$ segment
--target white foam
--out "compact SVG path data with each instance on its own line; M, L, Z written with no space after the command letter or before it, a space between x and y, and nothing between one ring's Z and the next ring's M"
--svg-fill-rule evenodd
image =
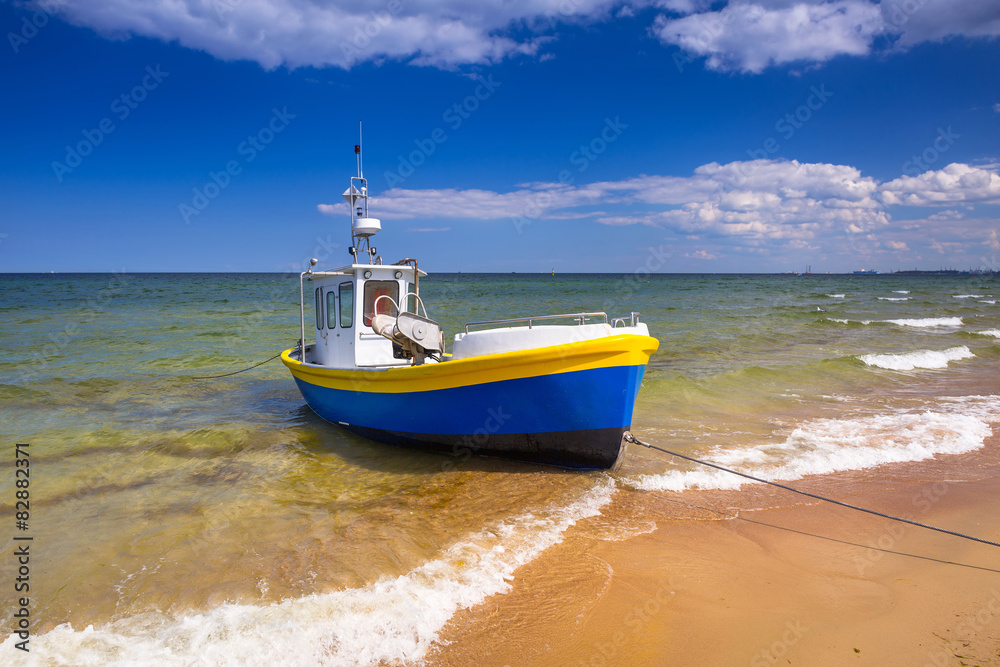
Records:
M859 356L858 359L868 365L890 370L907 371L918 369L935 369L946 368L950 362L975 357L967 346L958 346L941 351L925 350L899 354L871 354Z
M991 330L986 330L975 332L976 334L990 336L1000 338L1000 329L989 329Z
M980 303L992 305L996 305L996 300L991 299L989 300L985 300L977 301Z
M983 298L985 295L977 294L963 294L959 295L953 295L953 298L963 299L974 298Z
M837 294L827 294L826 296L830 298L845 298L845 294L839 293Z
M811 421L799 426L781 443L760 445L743 449L713 451L701 458L768 480L796 480L806 476L869 468L884 464L924 460L940 454L958 454L980 449L993 431L986 421L976 416L940 411L928 411L921 413L907 413L852 419L826 419ZM653 491L681 491L687 489L734 489L753 482L726 472L703 468L694 470L674 470L659 474L638 476L626 482L638 489Z
M894 293L905 294L910 294L910 291L908 290L894 290Z
M910 297L885 297L879 296L881 297L876 297L880 300L892 301L897 302L902 301L906 301L910 299Z
M177 618L163 615L124 618L102 627L75 630L67 623L32 639L32 655L39 664L110 665L154 664L159 665L361 665L421 661L450 617L459 610L480 604L488 596L509 592L515 570L562 540L566 530L582 519L598 515L617 490L613 481L606 477L576 500L561 508L525 514L474 535L446 550L441 557L404 575L360 588L307 596L266 606L226 604L198 615ZM12 651L16 635L0 645L1 651Z
M882 322L895 324L901 326L916 327L921 328L955 326L960 326L964 323L961 317L946 317L944 318L910 318L883 320L852 320L846 319L828 318L830 321L847 324L859 324L868 325L874 322ZM887 301L893 299L886 297Z
M922 318L902 319L886 320L884 321L902 326L921 327L961 326L963 322L961 317L946 317L944 318Z
M953 413L976 417L988 423L1000 423L1000 395L970 395L968 396L946 397L940 397L941 404L940 409Z

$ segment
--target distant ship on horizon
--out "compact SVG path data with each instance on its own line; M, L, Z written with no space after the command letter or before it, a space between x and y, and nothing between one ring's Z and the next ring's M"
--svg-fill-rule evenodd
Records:
M923 275L946 276L977 275L997 275L998 271L991 269L972 269L964 271L956 269L948 269L926 270L913 269L911 270L897 270L892 273L895 275Z

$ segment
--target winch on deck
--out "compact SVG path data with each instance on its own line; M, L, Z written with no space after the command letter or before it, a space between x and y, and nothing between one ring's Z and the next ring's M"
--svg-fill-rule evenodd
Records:
M373 316L371 326L375 332L393 342L394 357L399 358L413 359L414 364L422 364L428 356L440 362L444 346L444 335L439 325L432 320L410 312L402 312L396 317L385 314L377 314ZM375 303L376 313L380 299L392 299L387 296L381 296Z

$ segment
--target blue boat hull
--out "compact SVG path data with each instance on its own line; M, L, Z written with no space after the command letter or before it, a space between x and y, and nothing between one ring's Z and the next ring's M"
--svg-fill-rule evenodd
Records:
M597 368L427 391L388 393L348 390L320 386L296 377L297 383L308 405L321 417L352 432L377 441L448 453L465 459L474 453L579 469L607 469L619 462L623 449L622 434L630 428L634 402L646 367L642 365Z

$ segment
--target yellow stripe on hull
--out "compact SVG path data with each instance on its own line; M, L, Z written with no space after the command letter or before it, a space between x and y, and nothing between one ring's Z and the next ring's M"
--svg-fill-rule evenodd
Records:
M514 379L609 367L645 365L660 343L655 338L633 334L620 334L607 337L548 347L502 353L420 365L367 370L332 369L304 364L290 356L293 348L283 352L280 359L297 379L314 385L341 390L381 393L397 393L439 390Z

